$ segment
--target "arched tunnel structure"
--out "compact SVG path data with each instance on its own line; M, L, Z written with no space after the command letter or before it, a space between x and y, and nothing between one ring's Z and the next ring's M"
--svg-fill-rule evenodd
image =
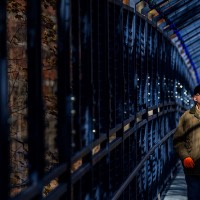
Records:
M10 151L12 147L11 130L12 116L8 107L9 90L8 69L6 22L6 1L0 4L1 15L0 20L0 107L0 192L2 200L47 199L90 200L88 199L104 200L143 200L160 199L163 191L177 169L178 161L172 145L172 138L181 114L193 105L191 96L193 88L199 83L198 70L198 18L195 14L199 6L197 1L141 1L99 0L62 0L56 2L56 58L55 77L52 83L55 87L56 108L53 129L47 134L46 122L49 109L44 100L50 97L44 95L43 86L44 78L42 70L41 32L40 1L30 0L27 4L27 98L24 103L27 107L25 117L27 128L23 145L27 145L26 154L23 158L26 162L26 178L15 187L10 178L12 170L12 163ZM47 168L47 158L53 150L56 162ZM47 151L49 133L53 135L54 144L51 151ZM186 10L192 10L194 15L184 16ZM192 23L197 28L197 33L192 27ZM189 26L193 32L185 31ZM14 139L19 141L19 135ZM14 194L10 197L11 190ZM19 167L19 162L15 167Z

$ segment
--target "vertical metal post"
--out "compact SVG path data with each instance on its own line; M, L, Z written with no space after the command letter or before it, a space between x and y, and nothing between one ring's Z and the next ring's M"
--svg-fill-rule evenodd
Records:
M72 154L73 154L82 149L82 145L84 144L84 132L82 135L81 131L82 127L81 126L81 120L84 120L81 116L81 112L83 107L84 107L82 100L82 96L81 92L84 78L81 67L82 65L82 60L81 41L80 16L80 0L72 0L70 6L71 13L70 16L70 23L71 21L70 31L71 35L70 40L71 49L71 64L70 62L71 70L71 87L72 85L71 94L72 94L74 99L73 102L72 106L74 111L74 113L71 117L72 125L71 129L73 129L74 134L72 138L73 147Z
M32 184L38 183L43 175L44 171L44 113L43 109L42 88L42 77L41 54L41 4L40 0L27 0L27 42L28 64L28 136L29 154L30 176L30 180Z
M60 179L61 183L67 182L67 192L62 199L71 199L71 178L70 174L71 158L71 125L71 110L73 98L71 92L71 75L70 50L70 28L71 18L70 20L71 5L70 0L57 0L57 10L58 38L57 42L58 54L57 66L58 76L58 105L58 126L57 135L58 143L59 157L60 163L66 163L67 169L66 167L66 172Z
M7 40L6 35L6 0L2 0L1 2L0 0L0 193L1 199L5 199L3 200L9 199L9 162L10 158L9 151L9 137L8 112L8 87L7 66L7 58L6 60L7 55L6 40Z

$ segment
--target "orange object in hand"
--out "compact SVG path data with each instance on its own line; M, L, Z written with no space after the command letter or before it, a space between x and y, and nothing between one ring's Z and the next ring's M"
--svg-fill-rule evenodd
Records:
M194 168L194 164L195 166L194 162L191 157L188 157L183 160L183 164L185 168Z

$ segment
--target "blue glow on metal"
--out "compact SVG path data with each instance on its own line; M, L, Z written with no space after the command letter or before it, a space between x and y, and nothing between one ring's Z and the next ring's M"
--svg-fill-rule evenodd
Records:
M146 0L145 3L146 1L151 9L156 9L156 10L166 21L169 25L170 27L174 32L176 34L182 45L186 54L187 55L190 62L194 71L198 84L200 84L200 80L198 75L196 67L193 61L192 60L192 59L186 45L185 44L183 39L181 35L175 25L172 21L172 20L165 17L164 15L159 9L156 5L156 3L150 0L151 1Z
M187 56L190 62L195 73L195 75L198 83L199 85L200 81L197 71L196 67L193 61L192 60L192 59L186 45L185 44L183 39L181 35L177 29L176 28L174 24L172 23L173 30L174 32L177 36L180 41ZM171 21L170 19L169 21Z

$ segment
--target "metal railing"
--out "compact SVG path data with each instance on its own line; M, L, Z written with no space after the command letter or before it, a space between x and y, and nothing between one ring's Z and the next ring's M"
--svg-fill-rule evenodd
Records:
M58 154L58 161L50 170L46 170L46 139L45 115L47 108L44 104L43 84L44 80L43 74L41 46L41 2L37 0L29 0L27 4L27 61L28 79L27 118L27 162L28 176L25 186L10 198L10 189L11 181L9 181L11 163L9 150L10 144L9 128L8 89L6 45L6 1L0 4L1 13L0 18L0 92L1 96L0 129L0 193L2 199L24 200L35 199L75 199L79 200L88 199L156 199L165 186L173 172L177 160L173 152L172 143L172 137L179 116L191 103L185 92L191 91L181 70L182 61L178 53L168 40L132 8L124 5L121 1L95 0L71 0L57 1L56 12L57 39L56 54L56 76L55 81L57 86L56 97L56 126L55 137L56 145L55 150ZM48 194L44 194L44 188L53 181L57 183L49 189ZM178 97L183 96L183 100Z

